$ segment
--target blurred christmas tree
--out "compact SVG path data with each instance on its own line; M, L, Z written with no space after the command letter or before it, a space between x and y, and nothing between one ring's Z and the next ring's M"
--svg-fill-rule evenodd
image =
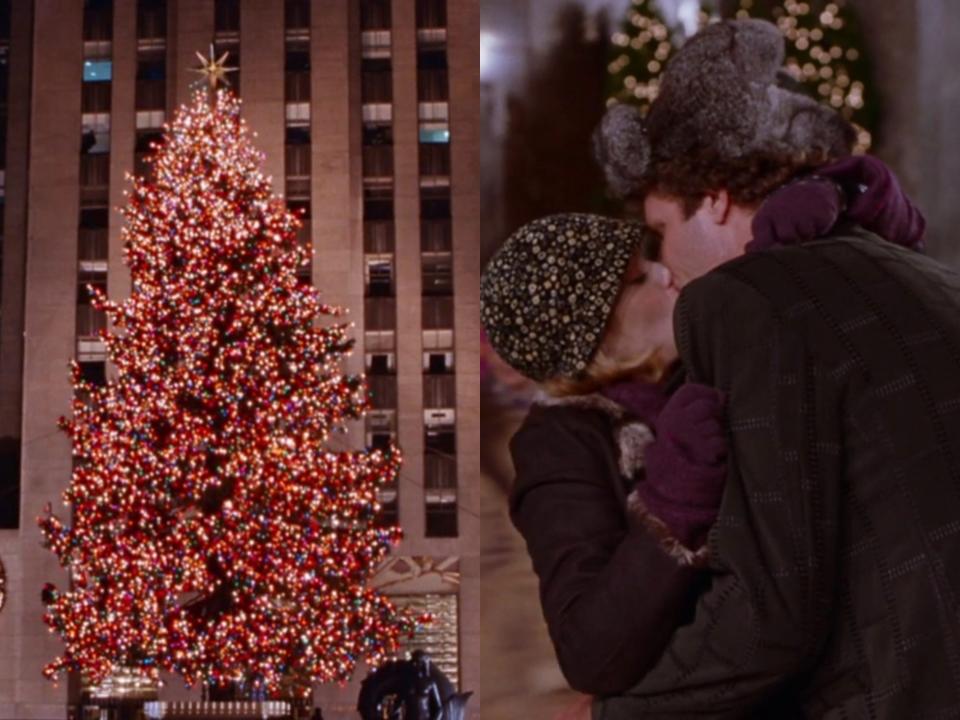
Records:
M132 279L132 297L117 304L95 292L94 303L109 316L117 332L101 334L118 377L102 387L86 383L73 363L74 416L61 422L72 441L76 469L64 497L72 517L64 522L49 511L39 522L49 545L71 576L68 590L45 587L46 623L64 640L66 651L44 669L50 678L65 670L79 670L94 684L124 667L154 679L161 668L181 675L187 683L263 685L275 695L284 681L346 681L361 658L376 666L397 652L399 636L413 631L418 622L366 584L375 567L402 534L398 527L377 528L376 488L397 476L399 452L332 451L327 437L368 408L363 378L342 373L339 359L352 348L348 324L317 322L342 311L322 304L314 287L297 281L297 271L310 257L295 237L301 223L272 192L234 96L226 90L196 92L191 105L182 107L156 151L151 183L137 177L125 211L124 248Z
M868 59L863 49L863 35L855 14L844 0L735 0L731 14L738 18L755 17L776 23L786 39L785 68L798 83L798 88L837 110L857 127L859 134L857 149L864 152L870 147L879 117L877 99L870 88ZM613 35L608 67L608 105L615 102L629 102L644 108L655 98L659 87L659 76L670 57L682 42L682 34L672 30L654 0L633 0L621 29ZM719 19L719 12L700 9L700 24Z

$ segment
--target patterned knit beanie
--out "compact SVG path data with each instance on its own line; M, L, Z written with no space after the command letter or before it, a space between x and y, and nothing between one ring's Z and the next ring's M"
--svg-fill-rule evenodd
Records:
M522 374L539 382L555 377L575 377L584 370L600 345L606 325L617 300L629 261L638 249L645 234L645 226L639 223L615 220L594 215L573 213L548 216L528 223L512 234L484 269L481 280L481 320L491 345L503 360Z
M645 118L635 106L615 104L608 111L594 135L594 151L612 191L623 197L635 193L657 164L692 155L701 155L721 162L756 154L791 154L820 151L833 158L848 155L855 138L854 129L837 113L798 91L782 66L784 58L784 38L774 24L756 19L722 21L708 26L691 38L669 62L663 74L659 91Z

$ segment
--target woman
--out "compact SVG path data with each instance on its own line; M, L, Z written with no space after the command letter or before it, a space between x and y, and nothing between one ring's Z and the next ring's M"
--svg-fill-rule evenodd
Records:
M672 313L677 294L666 268L645 258L646 233L642 225L577 214L538 219L517 231L489 264L481 281L482 319L491 344L510 366L543 385L545 393L510 443L517 476L510 500L511 519L524 537L538 577L544 614L563 674L573 689L598 696L620 692L637 682L657 660L674 629L688 620L710 574L699 571L709 557L705 543L722 498L726 451L721 398L713 389L683 383L672 332ZM833 227L845 202L848 220L859 221L885 237L915 248L922 244L923 223L884 165L870 158L849 158L772 193L755 216L753 249L800 240Z

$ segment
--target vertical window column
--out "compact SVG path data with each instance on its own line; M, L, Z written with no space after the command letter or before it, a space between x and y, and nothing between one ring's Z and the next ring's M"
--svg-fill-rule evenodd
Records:
M218 58L225 52L229 52L227 66L237 68L234 72L228 73L226 79L235 95L240 96L241 82L240 29L241 16L240 9L240 0L215 0L214 7L214 48L215 54Z
M365 368L373 409L366 417L367 445L374 449L387 449L397 436L396 321L393 130L392 99L391 20L389 0L360 0L361 32L362 165L364 205ZM378 500L382 508L377 520L383 525L399 523L398 500L398 481L378 490Z
M77 306L76 325L77 359L84 377L98 385L105 382L106 352L98 333L107 327L105 313L94 308L88 285L105 291L107 282L110 126L112 75L113 0L84 0L83 43L84 52L81 99L80 216L78 222Z
M450 205L450 141L448 100L449 96L446 43L446 0L416 0L419 175L421 203L421 258L423 305L422 312L424 392L425 471L426 537L453 537L458 535L457 461L456 456L456 381L454 363L452 248Z
M289 201L309 207L311 186L310 87L310 4L305 0L285 0L285 177L286 195ZM299 232L299 243L310 251L313 245L308 211L302 218L303 224ZM312 261L299 268L298 276L303 283L312 283Z

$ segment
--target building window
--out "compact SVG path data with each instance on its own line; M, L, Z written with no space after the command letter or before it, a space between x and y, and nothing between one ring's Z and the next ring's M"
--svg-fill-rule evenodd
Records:
M83 41L108 41L112 39L112 23L113 7L112 0L85 0L83 18ZM3 4L7 6L8 2Z
M419 102L423 103L444 102L448 101L448 71L445 69L420 69L417 75L418 95Z
M451 206L449 192L449 188L442 187L438 188L426 188L421 191L421 218L425 220L445 220L451 218Z
M392 297L369 297L364 300L365 312L365 330L373 331L384 330L394 331L396 327L396 300Z
M424 409L447 409L456 407L456 375L449 374L428 374L423 377Z
M214 29L216 33L235 33L239 32L240 26L240 4L239 0L215 0L214 17Z
M449 328L444 329L426 329L422 330L422 346L424 350L429 351L451 350L453 347L453 330Z
M454 369L454 352L425 352L423 355L423 365L424 373L435 374L439 374L452 373Z
M90 207L81 209L80 215L78 259L81 272L90 273L105 273L107 269L108 247L108 211L106 207Z
M394 216L394 211L393 194L391 188L368 188L364 188L364 220L380 221L393 220Z
M310 75L308 70L303 72L287 72L285 75L285 101L291 104L308 103L310 99Z
M80 173L81 203L86 204L99 204L107 200L109 177L109 154L86 154L81 156Z
M381 59L363 59L362 64L361 87L362 103L367 104L392 103L392 74L389 60Z
M361 0L361 30L370 30L389 29L391 26L391 19L390 0Z
M394 410L397 408L397 379L395 375L367 375L368 394L373 408L380 410L385 410L389 409Z
M451 224L449 219L433 220L425 220L421 220L421 249L423 253L440 252L450 252L452 249L452 241Z
M393 134L392 125L372 124L365 124L362 131L362 144L365 146L381 146L393 144Z
M20 491L20 468L21 442L19 438L5 436L0 438L0 528L15 529L19 527Z
M362 170L365 181L373 181L388 182L392 180L394 171L394 165L393 160L394 156L392 146L386 145L362 147Z
M285 5L285 28L288 30L308 30L310 25L310 5L309 0L286 0Z
M372 330L365 327L364 336L364 340L365 350L369 352L387 351L391 351L395 350L395 330L391 328L387 330Z
M95 386L102 386L106 385L106 363L101 361L78 362L80 369L82 379L87 382Z
M449 124L446 122L420 122L419 142L426 144L444 144L450 142Z
M153 111L165 109L166 103L166 90L165 59L163 55L152 55L139 60L137 64L137 72L135 92L135 106L138 111Z
M104 82L112 80L112 61L108 59L106 60L85 60L83 70L83 82Z
M289 178L305 178L310 176L311 148L309 144L288 144L285 151L286 169L286 176Z
M286 145L291 145L302 146L310 144L310 126L287 126L285 134Z
M421 177L449 177L450 173L450 149L448 144L419 144L419 151L420 173Z
M448 329L453 328L453 298L449 296L435 297L426 296L422 298L422 325L423 329Z
M453 290L452 269L452 254L446 253L423 253L422 258L422 294L427 295L451 295Z
M93 154L106 153L110 151L110 113L83 113L82 118L82 129L81 152Z
M364 252L373 254L394 253L394 223L391 221L369 221L364 223Z
M92 299L87 284L97 288L102 292L106 292L106 281L101 274L97 274L96 279L81 274L77 297L77 317L76 332L77 338L97 338L100 330L106 329L106 316L104 311L95 309L92 304Z
M391 55L392 38L390 30L364 30L361 37L362 53L362 58L389 58Z
M165 0L137 0L137 39L153 39L166 37L166 19L167 9Z
M82 97L81 102L83 114L98 113L109 113L111 100L111 83L107 82L83 82L81 88Z
M366 296L371 297L388 297L394 295L393 276L393 255L366 255L365 263Z
M368 374L389 375L394 374L396 370L395 359L395 353L390 352L372 353L367 352L365 356L365 369Z
M458 535L457 518L457 466L455 458L428 453L424 456L425 466L424 484L426 511L426 521L425 536L430 537L454 537Z
M416 0L416 24L418 28L445 28L447 25L446 8L446 0Z

